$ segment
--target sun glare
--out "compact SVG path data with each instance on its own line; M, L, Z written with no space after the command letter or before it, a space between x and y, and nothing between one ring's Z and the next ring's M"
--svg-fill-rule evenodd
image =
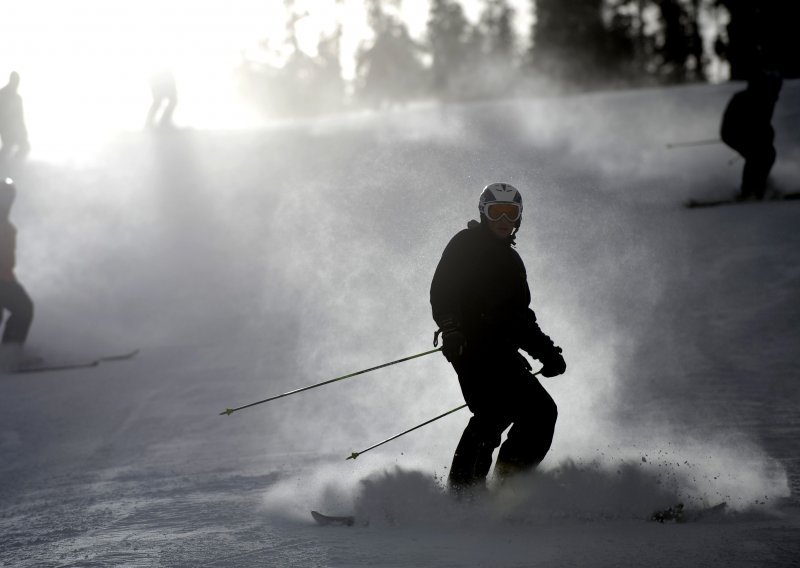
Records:
M233 72L245 54L254 57L265 44L278 53L286 44L287 16L284 0L47 0L28 0L4 3L0 27L0 84L13 69L21 74L20 89L35 157L79 155L101 142L104 135L119 129L142 129L152 100L149 79L156 70L169 69L176 79L178 103L173 117L177 126L197 128L247 128L260 124L256 110L242 101ZM299 47L313 57L320 37L332 35L341 25L341 60L344 79L352 79L355 73L355 54L361 43L370 37L364 0L295 0L294 9L300 17L295 26ZM413 37L423 37L429 5L425 0L405 0L396 5ZM467 0L464 5L471 17L477 17L477 0Z
M196 127L245 126L248 116L236 99L232 74L244 51L285 26L281 0L238 0L214 1L180 0L139 0L135 2L108 0L27 0L5 6L0 28L1 71L5 76L14 69L21 74L20 92L24 99L27 122L37 154L47 146L54 152L61 143L74 147L110 129L142 128L151 100L148 78L154 70L165 67L171 69L176 77L179 103L175 115L177 123Z

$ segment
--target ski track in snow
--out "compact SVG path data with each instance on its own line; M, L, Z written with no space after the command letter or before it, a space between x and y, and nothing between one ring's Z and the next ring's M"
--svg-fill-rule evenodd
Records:
M736 190L740 166L728 167L725 148L665 151L665 143L714 133L733 84L399 110L381 116L365 114L250 132L179 132L120 136L95 161L31 162L15 174L21 193L11 217L19 228L18 275L37 303L31 345L49 360L142 347L137 358L76 371L0 378L0 567L453 566L796 566L800 555L800 330L800 202L687 211L679 205L689 197L718 198ZM498 179L517 184L526 196L526 214L519 240L541 325L566 349L568 375L545 383L560 406L556 440L542 471L470 504L453 502L440 487L466 416L466 410L350 462L348 454L462 403L454 376L441 359L426 358L225 417L220 410L426 349L432 329L426 298L431 274L446 241L472 216L480 187ZM800 179L799 125L800 84L788 81L776 112L776 182L788 186ZM649 514L682 501L691 512L726 501L728 510L685 523L648 523ZM357 515L353 528L315 526L309 510Z

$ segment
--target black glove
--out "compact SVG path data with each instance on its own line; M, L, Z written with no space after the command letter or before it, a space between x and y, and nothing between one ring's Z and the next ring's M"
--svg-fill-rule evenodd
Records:
M545 377L552 377L560 375L564 373L566 369L566 363L562 355L562 348L555 346L544 355L537 357L543 366L539 373Z

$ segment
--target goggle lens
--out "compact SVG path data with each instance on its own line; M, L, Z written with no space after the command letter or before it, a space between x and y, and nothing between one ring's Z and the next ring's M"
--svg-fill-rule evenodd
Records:
M489 220L494 221L499 220L501 216L505 215L508 220L514 222L520 218L520 208L518 204L512 203L490 203L486 209L486 215Z

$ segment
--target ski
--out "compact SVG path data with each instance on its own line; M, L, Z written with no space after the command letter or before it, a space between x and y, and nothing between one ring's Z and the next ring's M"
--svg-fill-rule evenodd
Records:
M735 198L730 198L714 200L708 200L690 199L683 205L687 208L704 208L731 205L739 205L777 201L800 200L800 192L791 192L767 197L762 200L742 200Z
M138 354L140 350L135 348L135 350L125 353L100 357L88 361L69 363L65 363L47 364L47 363L18 367L9 371L12 374L34 373L60 371L67 370L97 367L102 363L129 360Z
M355 517L351 516L328 516L312 510L311 515L318 524L324 526L353 526L355 522Z

